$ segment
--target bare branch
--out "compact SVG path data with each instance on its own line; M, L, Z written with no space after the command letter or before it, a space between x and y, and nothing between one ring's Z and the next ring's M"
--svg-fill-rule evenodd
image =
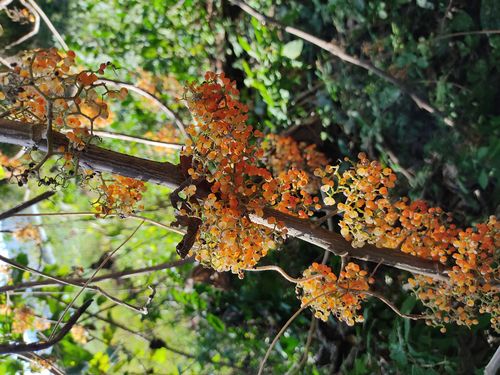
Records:
M40 26L40 17L33 7L25 1L24 0L20 0L20 1L33 15L35 19L34 22L33 29L29 32L23 36L6 46L4 50L12 49L11 48L22 43L31 38L37 34L38 34Z
M8 210L2 213L0 213L0 221L4 220L16 214L25 209L53 196L56 193L53 191L48 191L39 195Z
M450 38L472 35L481 35L500 34L500 30L479 30L475 31L471 31L459 32L441 35L436 36L433 40L435 41Z
M148 99L153 101L168 117L172 119L179 130L186 139L190 137L186 131L184 125L182 121L172 109L171 109L156 96L153 94L133 84L117 80L107 79L101 79L95 83L101 83L110 84L119 87L124 88Z
M105 259L101 262L90 278L86 281L70 303L67 306L61 315L53 329L50 338L52 338L58 326L64 317L65 314L77 299L89 285L97 274L111 258L115 254L132 238L144 223L143 220L130 235L115 249L107 255ZM125 302L120 301L122 305L127 307L131 309L144 315L148 313L146 308L138 308L131 305Z
M56 40L57 40L64 50L69 50L69 48L60 34L54 26L50 20L44 12L38 5L34 0L26 0L32 7L33 8L35 13L36 13L40 16L54 36Z
M144 144L152 146L166 148L166 149L181 150L184 146L184 144L178 143L158 141L153 140L140 137L127 135L118 133L103 131L93 131L93 134L100 137L105 138L115 139L133 142Z
M170 262L161 263L157 265L142 268L111 273L105 275L97 276L92 280L92 284L108 280L118 280L140 275L147 274L154 272L172 268L179 267L185 264L189 264L195 260L191 257ZM7 285L0 287L0 293L5 293L28 288L37 288L61 285L76 285L79 287L89 280L84 278L66 279L59 278L61 280L42 280L26 282L12 285Z
M383 70L374 66L371 62L363 60L355 56L349 54L342 48L332 42L328 42L305 32L299 29L289 26L285 26L278 21L270 17L263 15L243 1L237 0L228 0L233 4L239 7L244 11L262 23L274 26L317 46L344 61L364 69L374 74L397 87L414 101L418 107L440 118L449 126L454 126L454 121L439 110L419 95L411 88L390 74Z
M77 309L64 326L61 330L50 339L46 341L39 342L27 344L22 343L8 344L4 344L0 345L0 354L6 354L19 353L32 352L46 349L54 345L63 339L64 337L71 329L76 323L80 317L88 308L93 301L92 298L84 303L81 307Z

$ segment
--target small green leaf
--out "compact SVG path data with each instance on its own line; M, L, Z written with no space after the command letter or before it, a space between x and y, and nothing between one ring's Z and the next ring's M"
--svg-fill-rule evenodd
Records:
M206 318L208 323L217 331L220 332L224 332L225 330L225 325L223 321L216 316L214 315L209 313Z
M282 50L282 56L288 57L289 59L294 60L299 57L302 51L303 47L303 41L301 40L295 40L289 42L285 44Z
M158 364L165 363L167 359L167 355L168 353L166 348L160 348L156 350L155 349L154 353L151 358L153 362L158 363Z
M484 170L482 170L479 176L479 177L478 181L481 188L484 189L487 187L489 178L488 177L488 173Z

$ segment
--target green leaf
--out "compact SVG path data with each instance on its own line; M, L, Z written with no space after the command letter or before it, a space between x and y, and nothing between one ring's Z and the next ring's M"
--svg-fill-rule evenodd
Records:
M482 170L479 176L478 182L482 189L484 189L487 187L489 178L488 177L488 173L484 170Z
M284 56L292 60L294 60L299 57L302 51L303 47L303 41L299 39L300 40L297 40L291 41L284 45L284 46L282 50L282 56Z
M225 325L223 321L216 316L212 314L208 313L210 314L207 314L207 321L216 331L220 332L224 332L225 330Z
M250 45L244 37L238 36L238 43L242 48L244 51L248 53L250 50L251 52L251 47Z
M155 349L154 353L151 358L155 363L160 363L158 364L164 363L166 362L168 353L166 348L160 348L156 350Z

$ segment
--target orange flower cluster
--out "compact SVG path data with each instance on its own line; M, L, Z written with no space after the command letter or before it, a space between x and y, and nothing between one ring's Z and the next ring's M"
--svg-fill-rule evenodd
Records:
M31 224L28 224L14 231L13 236L17 239L21 241L33 241L37 244L41 244L42 240L41 238L40 231L36 227Z
M11 328L13 334L23 334L25 330L33 329L41 331L47 330L50 326L50 322L47 320L42 318L36 317L33 310L26 306L16 308L12 311L10 308L6 308L5 314L13 314L12 319L12 330Z
M324 154L318 151L316 145L309 145L303 142L297 142L291 137L280 136L268 133L262 142L261 146L264 152L262 160L270 171L276 176L283 172L293 169L306 172L310 181L305 189L311 194L316 194L320 186L320 179L314 177L314 170L318 168L323 168L327 164L328 160Z
M343 215L340 221L341 234L356 247L362 246L366 243L374 244L380 247L394 248L418 257L435 260L451 267L450 282L437 282L426 277L418 277L410 280L410 284L415 290L418 297L434 312L435 318L431 323L438 324L451 321L466 325L477 324L477 314L488 313L492 315L492 326L498 326L498 287L494 285L498 279L498 248L500 247L499 226L494 216L485 224L479 224L474 228L462 230L454 225L449 214L444 213L442 209L428 206L426 202L419 200L411 202L406 198L391 201L388 190L393 187L396 179L391 169L382 167L378 162L369 161L362 152L357 163L352 163L351 168L341 172L341 166L329 166L315 171L316 175L322 178L323 185L321 189L327 196L324 200L325 204L334 206Z
M456 250L451 257L456 261L449 274L450 282L437 282L426 277L417 277L408 280L416 294L423 303L435 312L434 318L431 323L437 325L450 322L455 322L460 325L471 325L478 324L478 315L487 313L491 315L490 322L492 327L500 332L500 298L498 294L499 265L498 250L500 246L500 224L493 215L487 223L478 224L473 228L468 228L464 231L459 232L457 238L453 241L453 245Z
M144 182L132 178L115 175L110 183L103 180L101 185L99 187L98 192L101 194L95 205L97 216L101 215L106 216L112 214L118 214L122 216L127 216L133 213L137 206L137 204L142 198L142 193L147 190ZM143 207L139 205L138 209L143 209Z
M360 153L358 162L344 172L340 172L340 166L329 166L324 170L316 170L316 174L321 177L324 184L321 188L328 196L323 202L328 205L334 205L343 216L340 222L341 233L347 240L352 241L352 246L360 247L367 243L375 244L380 247L399 248L404 252L415 256L437 260L446 263L449 255L453 252L452 243L459 231L451 221L451 217L439 208L429 207L426 202L419 200L410 203L406 197L395 201L389 198L389 189L395 186L396 176L390 168L383 168L377 161L369 161L364 153Z
M76 324L71 328L70 332L71 336L75 342L83 345L87 343L88 341L88 333L84 326Z
M291 139L271 136L263 140L262 134L246 124L246 107L234 98L238 93L234 84L222 74L207 73L202 84L189 86L184 97L196 123L187 130L192 137L183 153L193 161L188 171L194 183L184 189L186 207L180 211L183 216L193 216L202 220L191 251L199 261L220 271L230 270L240 274L243 269L252 267L273 248L284 232L279 230L284 225L269 217L268 222L276 225L277 232L251 223L250 215L263 216L263 207L271 207L306 219L323 207L319 200L319 189L324 195L323 204L337 211L341 216L340 225L342 235L356 247L369 243L402 251L418 257L439 261L451 268L450 282L443 283L420 277L410 281L417 292L417 296L433 311L435 318L431 323L454 321L464 324L473 324L477 321L471 311L491 314L493 326L498 323L498 287L494 284L498 278L498 226L495 220L462 231L451 222L451 217L439 208L430 207L423 201L410 202L407 198L392 200L388 191L395 186L396 176L391 169L367 158L362 152L357 163L346 160L350 165L325 166L326 158L313 148L297 143ZM325 266L315 265L305 271L306 280L297 285L303 304L310 302L318 317L326 319L331 312L351 325L363 318L355 314L366 295L352 291L368 290L367 273L351 262L338 278ZM211 185L211 191L202 203L195 197L197 181L207 180ZM332 289L332 295L318 297L324 292Z
M252 214L263 216L263 207L270 206L284 212L306 218L313 215L312 206L319 207L319 198L310 196L315 187L311 182L312 170L327 159L312 146L297 143L290 138L269 137L263 142L263 134L246 124L248 108L234 98L239 94L234 84L222 74L208 72L202 85L189 85L184 97L196 123L187 130L193 140L189 140L183 155L192 158L192 167L187 171L193 180L203 179L211 183L211 194L201 207L190 201L191 208L202 221L198 240L193 250L198 260L220 271L229 270L239 274L242 269L253 267L275 244L283 234L252 223L248 216ZM269 222L280 229L284 226L270 217Z
M197 260L220 271L230 270L235 273L241 273L242 269L251 268L274 247L277 237L272 230L252 223L248 217L251 213L262 215L263 199L260 195L259 186L272 179L272 175L267 169L258 166L258 158L262 156L262 151L255 146L255 139L263 135L246 124L248 108L234 98L238 93L235 84L223 75L208 72L202 85L189 85L184 98L196 122L188 130L194 141L188 141L182 155L192 157L192 166L188 172L193 180L204 179L212 184L211 193L201 206L191 202L191 215L195 214L203 220L193 251L196 255Z
M308 304L315 312L315 316L325 322L331 314L335 315L338 319L346 323L351 326L356 322L363 322L364 318L358 312L361 308L361 303L366 299L366 295L361 292L369 290L369 279L366 271L360 269L359 265L349 262L341 273L338 278L328 266L316 263L314 263L307 269L303 272L304 280L297 284L296 291L301 300L302 306Z
M50 124L55 130L72 129L67 135L71 143L79 150L87 143L94 126L105 126L111 119L109 107L102 98L106 96L110 98L117 97L123 99L127 94L127 89L122 89L118 91L110 90L103 84L97 84L98 77L94 71L83 71L76 74L72 73L76 65L75 60L77 55L72 51L64 53L53 48L46 50L38 50L25 54L19 65L15 65L9 73L5 75L1 84L5 99L11 103L12 117L23 121ZM105 68L110 64L101 64L98 73L103 75Z

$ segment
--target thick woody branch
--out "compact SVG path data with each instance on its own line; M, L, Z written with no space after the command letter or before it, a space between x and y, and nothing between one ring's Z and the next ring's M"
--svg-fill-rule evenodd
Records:
M426 275L441 280L446 280L446 269L437 262L418 258L392 249L379 248L369 245L359 248L353 248L341 235L322 228L312 226L310 222L270 209L265 209L265 217L273 217L284 222L290 236L296 237L334 253L338 255L347 255L353 258L388 265L417 274ZM94 170L110 172L174 188L179 186L185 180L178 166L168 163L162 163L134 157L91 145L77 155L82 163L89 168ZM46 149L46 140L42 139L42 126L0 119L0 142L30 147L36 146L43 150ZM54 147L69 145L67 139L60 133L54 132L53 137ZM269 226L266 220L256 217L251 217L256 223Z
M82 152L77 152L77 156L83 166L96 171L114 173L152 183L164 185L174 189L182 183L184 179L179 169L176 165L166 162L157 162L120 153L98 147L93 145L89 145ZM47 140L43 138L43 134L44 126L31 124L3 119L0 119L0 143L7 143L27 147L36 147L40 150L47 151ZM68 148L68 139L62 134L54 131L52 135L53 146L54 150L61 146Z
M0 213L0 221L4 220L16 214L25 209L53 196L56 193L53 191L47 191L33 198L14 207L2 213Z

